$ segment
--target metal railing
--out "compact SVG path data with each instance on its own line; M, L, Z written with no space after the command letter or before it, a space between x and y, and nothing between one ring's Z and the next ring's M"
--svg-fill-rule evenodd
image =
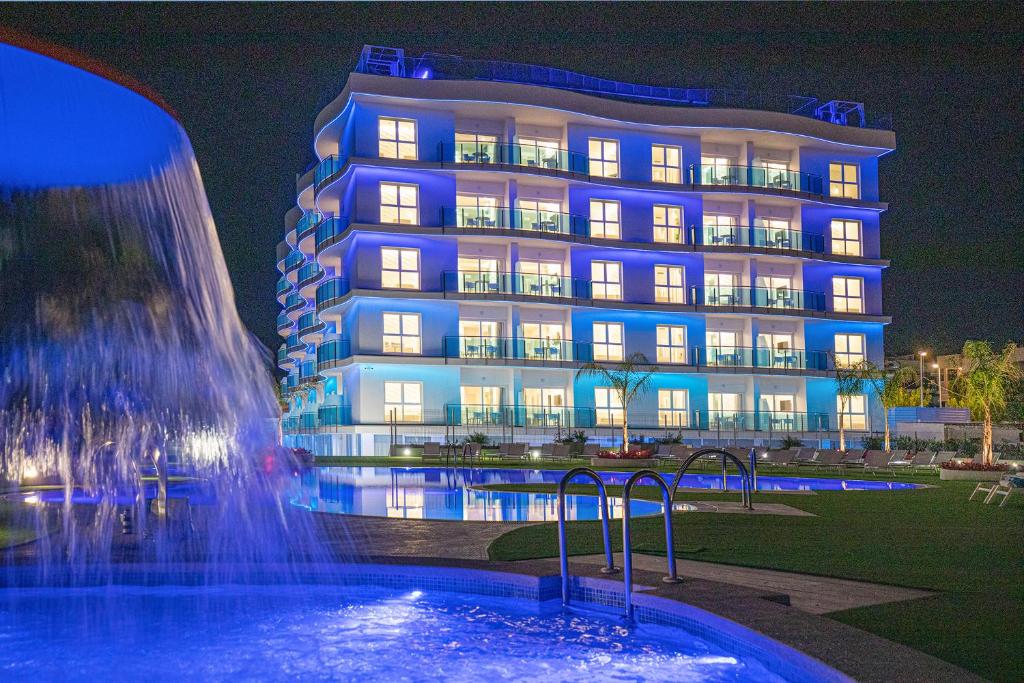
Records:
M569 470L559 481L557 492L558 508L558 530L562 599L563 605L568 605L571 597L570 582L568 570L568 554L566 528L566 508L565 499L567 486L574 478L585 476L592 480L597 487L601 511L602 531L605 551L606 565L601 569L601 573L610 574L619 571L615 568L610 537L610 519L607 493L602 479L595 471L589 468L581 467Z
M332 305L335 301L348 294L351 290L349 280L341 277L334 277L326 280L317 286L315 297L315 302L317 313L321 312L326 308Z
M505 207L443 207L441 217L441 223L443 228L476 229L496 229L519 230L549 234L570 235L581 237L589 237L589 218L581 215L535 209L513 209Z
M665 583L678 583L682 581L677 577L672 516L674 489L670 489L662 476L654 470L642 469L631 475L623 487L623 512L622 517L624 602L625 606L624 615L627 621L633 621L634 611L632 600L632 559L630 502L633 487L640 481L646 479L653 480L662 491L664 525L666 544L667 575L661 579Z
M795 289L736 286L721 286L701 287L695 286L690 288L690 304L698 306L714 306L744 308L763 308L797 310L826 311L826 299L823 293Z
M583 175L589 174L589 161L587 155L579 152L543 146L493 142L461 142L445 143L438 144L438 155L442 163L462 164L509 165L533 169Z
M511 337L467 336L445 336L442 341L442 355L447 358L477 359L484 360L520 360L562 362L589 362L592 358L591 344L569 340Z
M716 186L736 186L808 193L819 195L823 194L823 183L820 175L801 172L761 167L722 165L694 165L689 166L690 181L693 185Z
M695 245L728 247L741 246L771 249L804 251L816 253L824 253L825 249L823 236L790 229L771 228L762 226L722 226L708 225L702 226L690 225L690 242Z
M691 363L697 367L720 367L796 370L809 370L824 371L828 369L828 358L826 352L816 351L806 351L802 349L775 349L767 347L748 347L721 346L717 347L692 347L691 352Z
M495 295L499 294L556 298L576 298L589 299L591 295L590 281L583 279L563 276L504 272L472 271L444 271L442 275L442 292L449 293Z

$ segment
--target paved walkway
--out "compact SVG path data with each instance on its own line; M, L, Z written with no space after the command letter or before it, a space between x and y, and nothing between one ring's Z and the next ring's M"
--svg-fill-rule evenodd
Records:
M812 614L822 614L854 608L926 597L934 594L928 591L872 583L786 572L680 559L676 558L677 573L682 577L697 578L787 595L791 606ZM634 553L633 564L638 569L664 573L666 569L666 558ZM572 558L577 562L604 567L604 555L591 555ZM621 567L622 553L616 553L616 564Z

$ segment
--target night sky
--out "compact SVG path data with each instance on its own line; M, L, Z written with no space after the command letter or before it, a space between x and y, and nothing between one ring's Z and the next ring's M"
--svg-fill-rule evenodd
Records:
M195 148L244 323L270 347L276 349L275 246L283 234L283 214L294 204L295 176L313 161L311 128L318 111L339 93L364 43L404 47L413 55L428 51L549 65L613 79L660 85L734 88L865 102L869 115L892 114L899 150L881 161L881 196L891 207L882 217L882 252L893 262L884 279L884 310L895 319L885 336L889 354L925 349L955 353L966 338L1024 342L1024 226L1022 222L1022 12L1012 4L888 5L873 3L799 5L423 4L155 5L0 5L0 24L84 52L153 87L178 112Z

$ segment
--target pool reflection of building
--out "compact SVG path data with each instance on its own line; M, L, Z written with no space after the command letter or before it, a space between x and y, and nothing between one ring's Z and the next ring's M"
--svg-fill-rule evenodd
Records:
M836 431L838 406L832 364L883 359L881 273L887 262L880 258L878 159L894 149L894 133L869 126L861 104L807 98L722 100L715 91L658 89L601 81L557 70L428 55L408 60L400 49L367 48L340 96L319 114L313 130L318 163L297 178L297 206L288 212L278 253L281 348L278 357L288 409L283 421L286 442L324 454L385 454L390 445L458 437L474 431L538 444L577 429L608 439L624 415L616 394L596 380L575 378L580 362L615 362L638 351L659 366L652 390L630 407L630 423L640 431L682 430L684 438L750 440L789 434L826 438ZM855 437L881 418L868 395L849 400L843 422Z

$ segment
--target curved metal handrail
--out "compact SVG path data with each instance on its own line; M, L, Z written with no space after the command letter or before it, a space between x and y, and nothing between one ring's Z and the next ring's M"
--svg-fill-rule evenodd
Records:
M750 472L739 458L733 454L721 448L705 448L697 451L689 456L676 471L671 489L671 494L673 499L681 481L682 476L693 462L706 455L714 454L721 455L723 459L723 490L725 490L725 463L727 458L737 466L741 476L741 500L743 507L749 510L753 510L752 501L752 486Z
M627 620L633 620L632 589L632 554L630 524L631 520L630 507L630 500L632 489L641 479L652 478L662 490L668 575L661 580L666 583L678 583L682 580L677 577L672 522L672 503L674 491L670 489L662 476L654 470L644 469L636 472L628 479L623 488L623 561L625 616Z
M569 483L573 478L583 475L591 479L597 487L601 512L602 528L606 559L606 566L601 569L601 573L612 574L619 570L615 568L610 540L610 519L606 489L603 480L594 470L586 467L579 467L569 470L559 481L557 492L558 506L558 535L563 605L569 605L570 595L566 530L566 516L565 503L566 489Z

